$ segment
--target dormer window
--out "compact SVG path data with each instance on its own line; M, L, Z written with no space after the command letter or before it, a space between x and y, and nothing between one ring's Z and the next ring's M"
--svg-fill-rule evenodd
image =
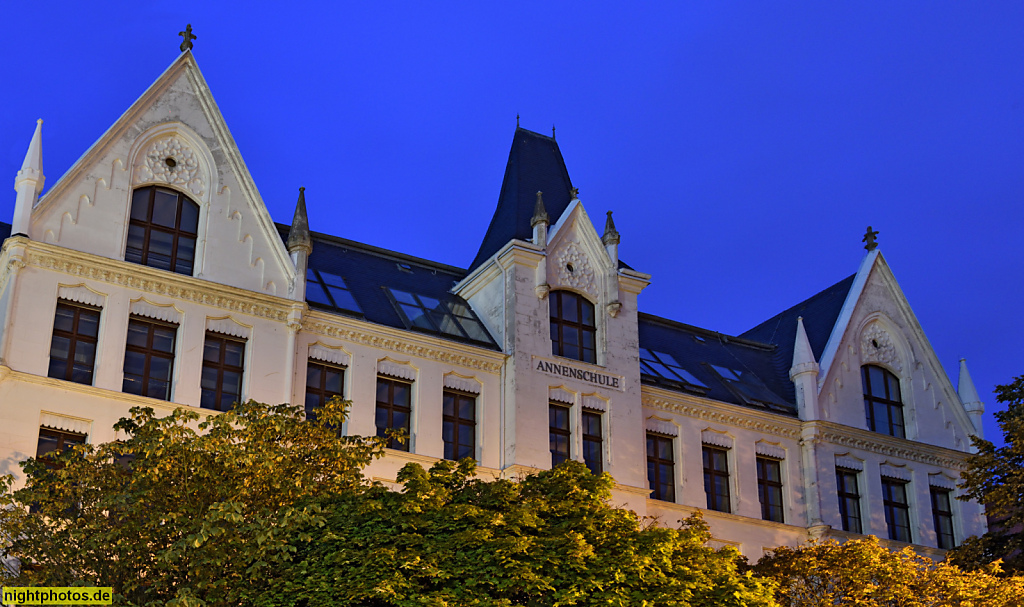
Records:
M193 272L200 206L183 194L167 188L151 186L134 190L133 194L125 257L127 261L191 276Z
M862 376L866 417L868 428L873 431L905 439L905 427L899 379L892 373L881 367L873 365L864 365L862 369Z
M583 297L568 291L552 291L549 296L550 304L550 330L553 354L590 363L596 363L596 340L595 309L593 304Z

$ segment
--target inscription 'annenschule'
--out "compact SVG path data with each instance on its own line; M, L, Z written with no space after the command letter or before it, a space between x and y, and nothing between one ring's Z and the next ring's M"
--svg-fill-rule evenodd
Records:
M580 369L557 363L538 359L535 366L535 370L559 376L578 380L600 386L607 387L619 390L623 390L621 378L584 369Z

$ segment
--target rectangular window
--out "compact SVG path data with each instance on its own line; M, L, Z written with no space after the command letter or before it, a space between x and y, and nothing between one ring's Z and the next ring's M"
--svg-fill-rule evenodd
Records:
M229 411L234 404L241 401L244 364L245 341L216 333L207 332L204 348L201 382L201 407L222 411Z
M951 501L951 490L932 486L930 489L933 519L939 548L949 550L956 546L953 528L953 517Z
M672 438L663 435L648 433L646 439L647 462L649 487L651 491L650 497L662 501L675 502L674 451Z
M729 485L728 456L727 450L704 445L702 449L704 476L704 483L707 500L707 509L730 513L731 507Z
M404 451L409 451L411 406L411 384L401 381L378 377L377 382L375 417L376 435L382 437L386 436L388 430L395 430L404 431L406 436L404 442L393 438L387 443L388 448Z
M569 422L570 408L549 402L549 444L552 460L552 468L570 458L570 427Z
M776 459L759 457L756 460L758 487L758 494L761 506L762 519L780 523L784 523L783 498L781 472L781 461Z
M123 392L164 400L170 400L171 383L173 368L177 325L152 320L132 317L129 322L124 365Z
M837 491L843 530L854 533L862 533L860 502L857 474L855 471L837 468L836 472L837 478Z
M49 454L58 455L63 452L70 449L76 445L84 444L86 440L86 435L82 434L48 428L40 427L37 448L36 458L42 460L46 460Z
M600 413L584 410L582 414L582 446L584 462L593 474L601 474L603 470L603 450L602 417Z
M459 460L465 458L475 458L476 408L476 399L475 395L445 390L443 394L443 409L442 430L444 445L444 459Z
M310 360L307 364L307 374L304 406L307 420L316 420L316 409L326 404L331 398L343 396L343 389L345 368Z
M59 301L57 305L51 342L48 376L87 385L92 385L97 345L100 309Z
M890 539L909 543L912 541L911 536L907 483L903 481L883 477L882 481L884 513Z

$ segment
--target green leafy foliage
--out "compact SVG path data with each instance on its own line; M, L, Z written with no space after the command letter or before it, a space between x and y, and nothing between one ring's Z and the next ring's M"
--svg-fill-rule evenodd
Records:
M426 471L416 463L404 466L398 479L406 489L400 493L377 487L357 498L343 497L323 505L326 523L317 542L298 545L295 564L258 605L464 606L554 606L558 605L673 606L772 606L771 585L738 571L738 554L731 548L716 551L705 545L711 536L699 516L688 519L677 529L645 526L632 511L608 506L612 481L608 475L593 476L584 465L573 461L518 481L474 479L474 463L439 462Z
M1002 431L1005 445L999 448L989 441L973 437L972 441L978 452L968 457L968 468L962 475L961 486L966 491L961 498L975 500L985 505L987 513L995 522L984 536L970 538L950 553L950 561L967 568L977 568L1001 559L1006 572L1024 574L1024 376L1019 376L1010 384L996 386L997 401L1008 405L1007 410L994 413Z
M831 541L813 544L799 549L781 547L762 558L754 568L756 574L777 581L776 597L781 607L1018 607L1024 592L1024 578L1017 577L1001 578L998 563L977 571L966 571L947 563L936 563L925 557L918 556L910 546L899 551L892 551L880 545L876 537L871 536L863 540L852 540L842 544Z
M290 562L296 535L325 524L317 498L342 494L354 496L368 489L360 470L382 452L382 439L343 438L338 431L345 418L345 403L333 402L320 411L316 422L305 422L300 407L263 405L251 401L200 423L197 413L180 408L167 417L157 418L151 408L135 408L114 427L128 436L124 441L96 446L84 445L47 461L31 459L22 464L28 480L23 488L13 491L10 476L0 500L0 529L11 542L5 556L19 558L24 565L17 579L4 581L8 586L114 586L119 604L188 607L200 605L237 605L243 596Z

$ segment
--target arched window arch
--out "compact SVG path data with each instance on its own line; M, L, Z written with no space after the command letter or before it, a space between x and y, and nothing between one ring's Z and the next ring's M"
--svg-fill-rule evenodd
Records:
M193 272L199 216L199 205L182 193L168 188L150 186L136 189L133 193L125 257L127 261L191 276Z
M550 330L553 354L590 363L596 363L596 333L594 305L584 297L568 291L552 291L549 296L550 304Z
M864 365L862 369L862 377L866 417L869 430L905 439L905 425L899 378L884 368L874 365Z

